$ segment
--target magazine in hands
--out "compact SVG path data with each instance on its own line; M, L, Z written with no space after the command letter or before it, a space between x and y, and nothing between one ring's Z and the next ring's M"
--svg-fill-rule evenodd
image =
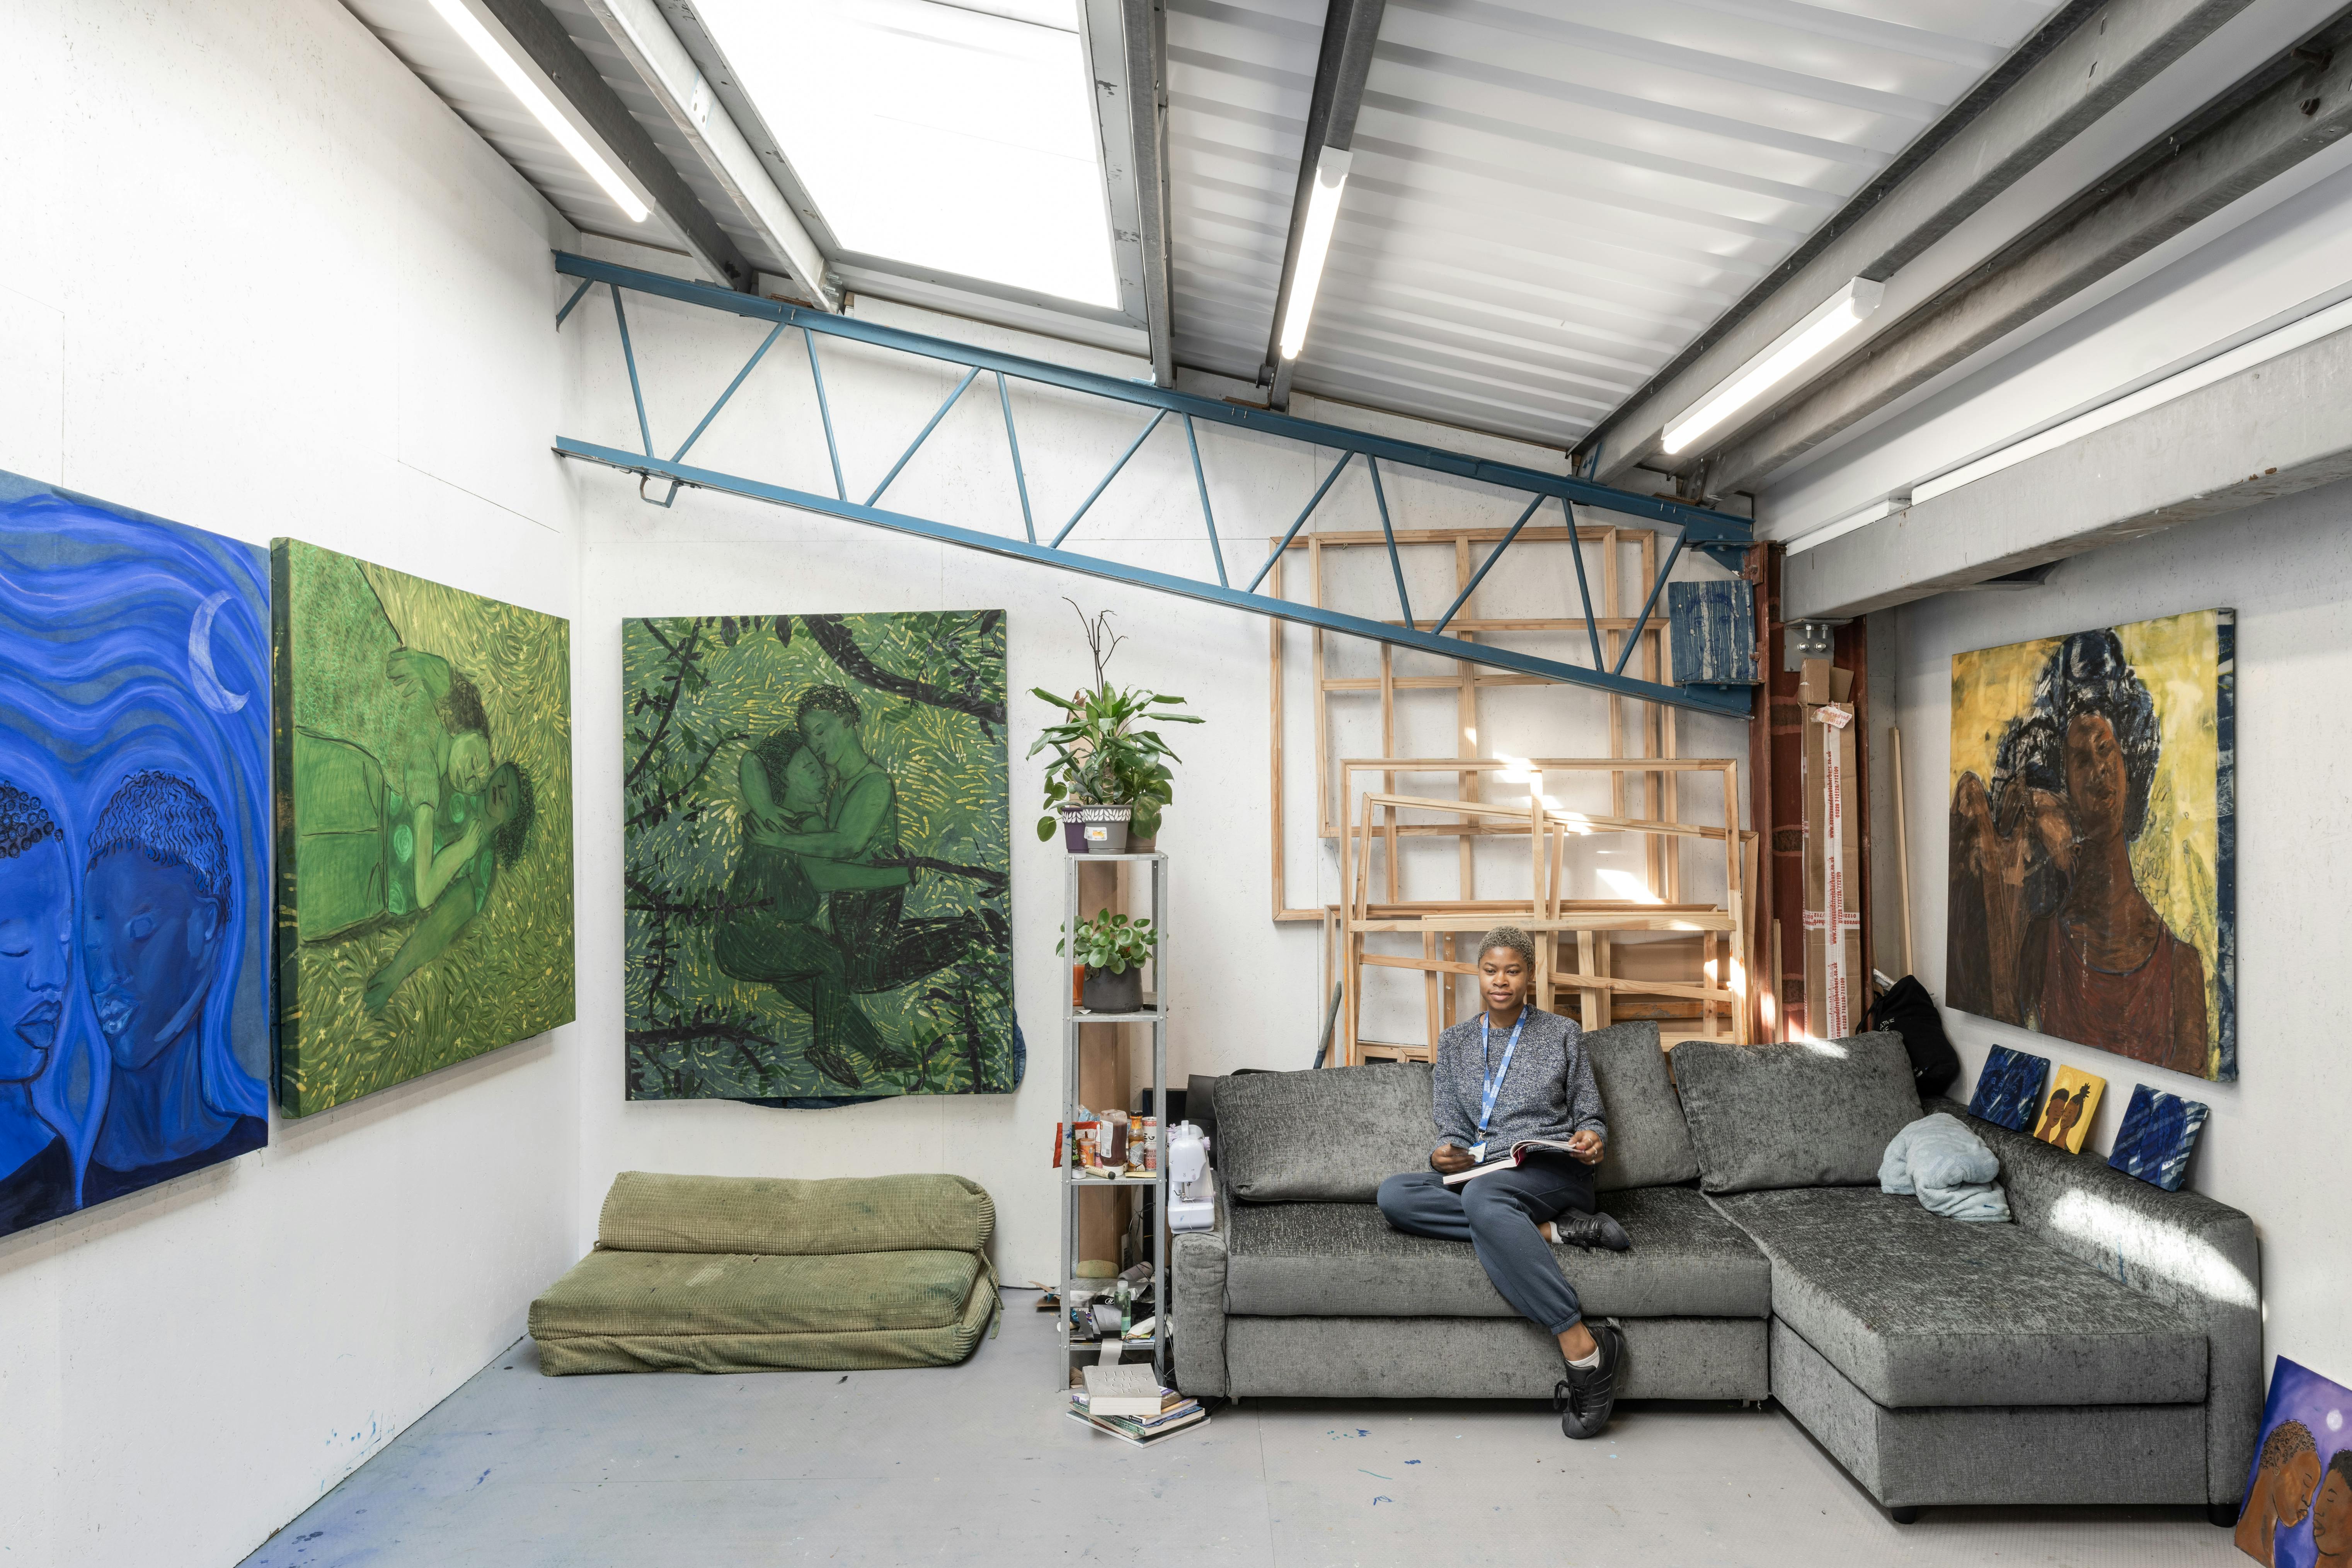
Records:
M1476 1163L1471 1168L1442 1176L1444 1185L1459 1186L1480 1175L1517 1168L1533 1152L1558 1152L1573 1156L1575 1152L1570 1141L1529 1139L1516 1142L1492 1159L1484 1157L1495 1151L1496 1145L1489 1143L1475 1144L1468 1152Z

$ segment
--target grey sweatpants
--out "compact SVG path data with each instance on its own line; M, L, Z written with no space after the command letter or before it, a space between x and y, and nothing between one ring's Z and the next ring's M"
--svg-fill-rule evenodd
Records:
M1597 1207L1590 1167L1533 1159L1517 1169L1482 1175L1458 1187L1447 1187L1435 1170L1391 1176L1377 1190L1377 1203L1391 1226L1407 1233L1471 1242L1487 1277L1510 1306L1553 1335L1563 1332L1581 1320L1580 1302L1536 1226L1571 1209L1590 1214Z

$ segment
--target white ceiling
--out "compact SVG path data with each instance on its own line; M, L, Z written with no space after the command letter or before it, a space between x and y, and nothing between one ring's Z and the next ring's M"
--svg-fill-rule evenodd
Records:
M1354 138L1354 163L1311 332L1293 380L1298 390L1566 447L1668 362L1879 174L2056 9L2058 0L1389 0ZM1168 0L1171 312L1177 364L1254 381L1264 360L1321 32L1324 0ZM757 77L738 78L693 0L656 0L845 286L1109 346L1139 349L1143 317L1130 187L1121 193L1127 121L1115 0L1076 5L1103 118L1104 218L1118 247L1116 303L1077 302L971 276L937 258L848 249L791 163L792 109L763 117ZM633 225L450 33L425 0L345 0L354 12L582 230L688 249L659 217ZM544 2L746 258L767 271L787 268L582 0ZM889 0L902 7L955 9L932 0ZM988 174L982 159L957 176L967 184Z
M1834 9L1787 0L1389 0L1354 141L1354 162L1313 327L1293 382L1300 389L1562 446L1572 443L1784 258L2057 8L2053 0L1866 0ZM1179 363L1253 378L1263 363L1320 34L1318 0L1169 0L1174 320Z

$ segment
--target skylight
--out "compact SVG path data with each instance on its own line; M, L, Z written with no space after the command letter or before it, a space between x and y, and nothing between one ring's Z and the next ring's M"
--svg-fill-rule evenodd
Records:
M1086 58L1073 0L1001 0L973 7L929 0L698 0L698 12L840 245L852 252L1105 307L1118 304Z

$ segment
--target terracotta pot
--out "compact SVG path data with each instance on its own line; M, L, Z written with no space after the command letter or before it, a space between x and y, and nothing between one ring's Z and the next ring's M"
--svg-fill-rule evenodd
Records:
M1130 966L1121 973L1091 967L1087 968L1082 992L1083 1005L1092 1012L1133 1013L1142 1009L1141 972L1139 966Z

